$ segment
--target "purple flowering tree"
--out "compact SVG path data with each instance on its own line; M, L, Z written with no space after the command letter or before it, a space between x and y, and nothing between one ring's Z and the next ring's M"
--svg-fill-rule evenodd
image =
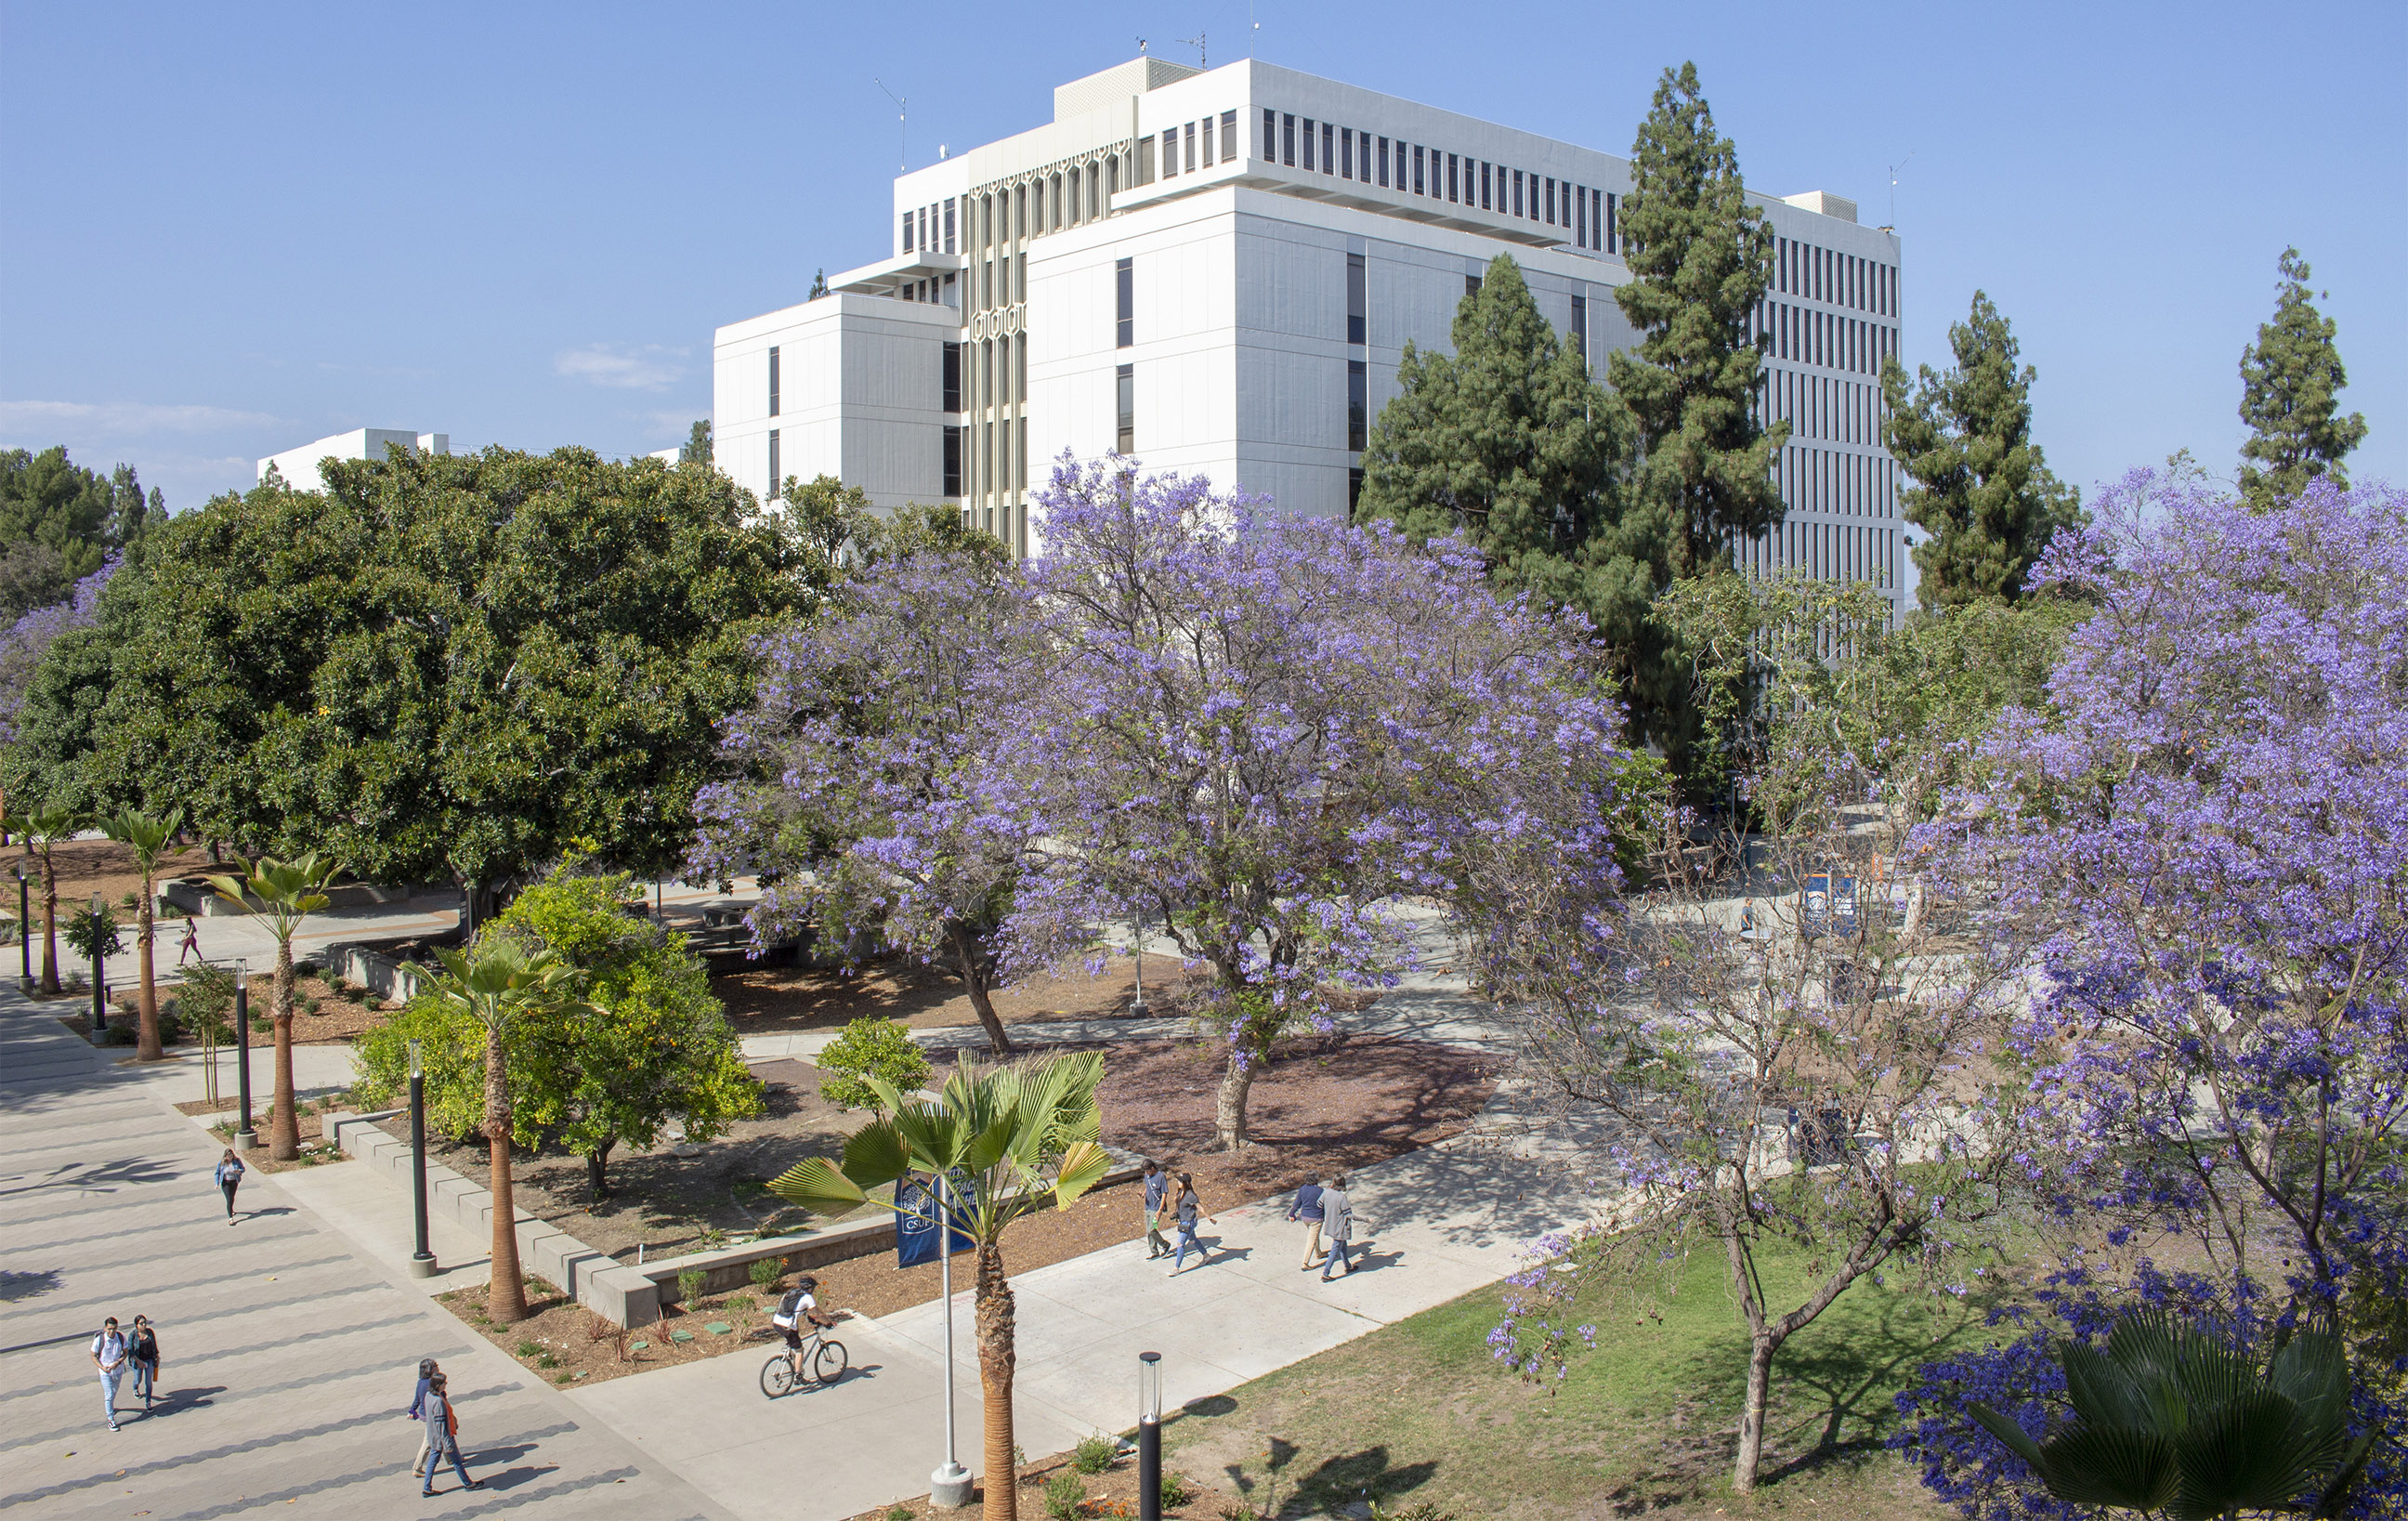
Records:
M24 612L0 638L0 744L14 743L18 737L18 716L43 655L62 634L96 625L100 595L122 562L122 554L113 552L96 570L76 581L66 601Z
M692 866L705 876L760 872L766 888L751 920L757 943L800 929L807 920L848 943L863 929L949 970L961 982L995 1053L1012 1049L990 996L1004 975L998 932L1030 861L1036 818L1016 787L1019 707L1031 665L1026 591L994 557L970 548L926 547L872 562L856 580L833 592L816 620L759 640L764 665L752 707L727 721L724 744L752 779L706 787L696 805L703 825Z
M1021 729L996 763L1017 771L1043 818L1044 850L1022 887L1006 932L1025 963L1059 964L1096 953L1100 924L1134 914L1172 940L1190 967L1209 968L1203 1012L1226 1044L1215 1121L1223 1146L1245 1146L1249 1085L1277 1040L1300 1023L1330 1027L1333 988L1389 987L1414 960L1409 923L1424 903L1453 910L1457 928L1479 934L1485 904L1468 878L1475 842L1504 840L1584 897L1610 897L1616 879L1606 826L1617 774L1620 721L1584 624L1491 593L1477 556L1452 541L1419 550L1390 531L1279 514L1258 500L1214 494L1202 479L1143 477L1116 461L1059 466L1039 499L1047 553L1027 571L1048 667L1025 687Z

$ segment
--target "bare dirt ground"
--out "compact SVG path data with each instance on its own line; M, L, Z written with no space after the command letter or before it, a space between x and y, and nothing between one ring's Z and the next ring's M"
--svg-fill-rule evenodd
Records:
M937 968L886 961L865 969L858 974L788 967L755 967L714 978L714 985L740 1034L839 1028L852 1019L870 1015L893 1019L917 1029L976 1025L976 1015L958 982ZM1128 957L1112 957L1100 974L1037 978L994 996L994 1006L1006 1024L1126 1014L1135 992L1136 968ZM1181 993L1190 979L1170 960L1149 955L1144 966L1148 1013L1183 1012Z

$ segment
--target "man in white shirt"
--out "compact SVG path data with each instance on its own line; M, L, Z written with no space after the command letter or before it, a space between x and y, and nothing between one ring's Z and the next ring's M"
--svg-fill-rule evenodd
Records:
M127 1366L128 1345L115 1317L109 1317L91 1345L91 1353L103 1385L105 1411L111 1431L119 1430L116 1403L119 1386Z

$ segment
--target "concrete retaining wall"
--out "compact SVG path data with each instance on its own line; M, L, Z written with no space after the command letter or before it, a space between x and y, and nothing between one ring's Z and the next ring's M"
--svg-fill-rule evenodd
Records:
M158 897L163 911L188 912L209 917L265 911L265 905L246 895L245 910L238 910L219 897L207 880L181 877L158 882ZM353 882L326 889L330 908L345 908L400 903L421 896L433 896L447 890L437 887L403 885L394 886ZM240 876L242 868L230 862L225 874Z
M336 943L326 947L315 956L326 970L369 989L380 997L405 1003L425 989L436 970L419 963L400 961L362 943Z

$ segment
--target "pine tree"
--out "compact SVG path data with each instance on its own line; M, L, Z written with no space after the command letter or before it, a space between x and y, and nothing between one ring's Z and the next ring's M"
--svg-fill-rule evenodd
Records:
M1497 584L1581 610L1617 649L1629 650L1644 634L1649 604L1669 569L1669 546L1627 520L1623 475L1632 449L1627 411L1592 378L1578 349L1563 343L1534 303L1516 261L1500 253L1476 290L1463 297L1453 324L1454 355L1406 347L1398 376L1401 392L1383 408L1366 440L1357 521L1389 520L1416 540L1459 534L1484 553Z
M1949 329L1956 366L1942 376L1921 366L1914 392L1896 357L1885 363L1885 442L1912 482L1899 493L1903 514L1930 536L1912 552L1921 575L1918 599L1926 610L2021 595L2026 575L2056 529L2079 518L2079 494L2048 472L2041 448L2030 441L2032 367L2016 368L2018 348L2008 323L1983 292L1974 293L1968 319Z
M708 466L713 462L712 425L709 419L698 419L692 423L689 438L680 451L680 464L697 463Z
M1756 405L1764 380L1750 323L1767 287L1774 239L1759 210L1747 205L1734 144L1715 130L1693 62L1664 73L1634 146L1631 188L1620 215L1632 280L1616 290L1616 302L1642 337L1635 351L1615 352L1608 360L1610 382L1638 419L1641 454L1633 488L1642 509L1675 524L1673 574L1698 575L1727 564L1738 540L1760 536L1784 516L1771 467L1787 437L1787 423L1760 426Z
M828 294L830 291L824 268L820 268L817 272L806 300L816 300Z
M2336 323L2317 311L2306 283L2312 272L2294 248L2286 248L2279 262L2278 301L2273 322L2260 325L2256 345L2244 350L2240 367L2244 389L2239 413L2253 432L2243 447L2239 482L2244 499L2259 511L2296 495L2319 477L2345 489L2348 484L2341 462L2364 438L2368 428L2362 414L2336 417L2336 394L2346 385L2346 376L2335 344Z

